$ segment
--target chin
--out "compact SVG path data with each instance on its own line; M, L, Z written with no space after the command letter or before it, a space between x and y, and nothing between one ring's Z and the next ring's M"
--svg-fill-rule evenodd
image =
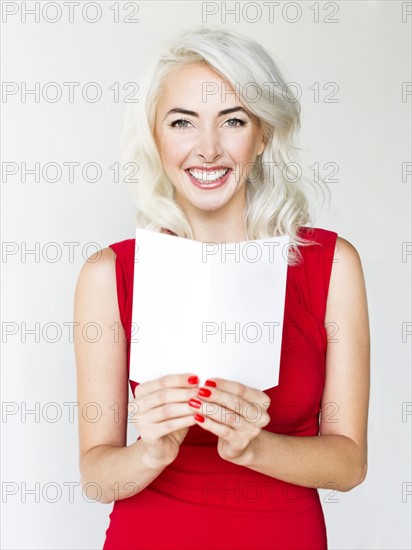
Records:
M227 204L226 202L222 203L223 202L210 203L212 202L203 202L199 203L191 203L191 205L199 210L201 210L205 212L211 212L219 210Z

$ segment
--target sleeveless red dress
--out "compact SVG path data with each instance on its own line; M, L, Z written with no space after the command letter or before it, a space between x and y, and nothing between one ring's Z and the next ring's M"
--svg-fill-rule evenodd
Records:
M327 536L323 512L317 489L291 484L224 460L217 453L217 436L195 425L190 427L176 459L148 486L134 496L114 502L103 550L327 550ZM327 337L324 321L329 283L337 233L325 229L301 227L299 234L321 244L300 248L304 262L297 266L288 266L279 380L279 385L264 391L272 399L268 412L272 420L264 429L272 432L294 436L315 436L319 434L319 413L325 378L325 360ZM120 315L128 342L128 365L129 369L135 238L109 245L116 254L116 275ZM130 381L133 394L137 383Z

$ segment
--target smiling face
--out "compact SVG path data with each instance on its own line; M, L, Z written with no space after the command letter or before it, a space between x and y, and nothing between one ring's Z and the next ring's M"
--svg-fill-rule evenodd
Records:
M175 188L176 200L190 218L214 212L213 219L217 219L216 213L228 214L242 218L245 205L245 183L257 155L262 153L265 145L258 121L236 97L232 86L207 64L199 62L186 65L174 71L166 78L164 91L157 106L154 136L165 172ZM205 93L205 89L216 91L209 94Z

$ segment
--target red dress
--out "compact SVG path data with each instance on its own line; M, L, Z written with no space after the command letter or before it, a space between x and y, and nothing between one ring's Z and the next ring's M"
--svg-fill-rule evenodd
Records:
M303 549L322 550L327 549L327 536L323 512L317 489L291 484L224 460L217 453L217 436L194 424L189 430L181 446L177 457L151 484L134 496L114 502L103 550L299 550ZM279 374L279 385L264 391L272 399L268 412L272 420L264 429L272 432L294 436L315 436L319 434L319 413L325 378L325 359L327 336L324 321L328 289L337 233L323 229L300 227L300 234L321 244L300 248L304 262L297 266L288 266L280 369ZM128 340L128 366L130 357L130 346L135 238L109 245L116 254L117 290L121 320ZM130 381L133 394L137 383Z

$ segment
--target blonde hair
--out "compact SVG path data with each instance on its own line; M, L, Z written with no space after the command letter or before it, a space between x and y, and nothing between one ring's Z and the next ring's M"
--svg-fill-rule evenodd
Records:
M271 55L258 43L249 37L217 27L201 26L179 33L163 45L140 86L138 103L128 104L125 115L125 124L122 142L122 161L136 163L138 170L138 181L130 183L131 197L136 206L136 226L142 228L159 232L166 229L181 237L193 239L192 229L184 212L174 199L174 187L164 171L154 137L154 127L157 104L167 77L171 72L189 63L206 63L239 91L240 100L251 113L258 117L265 138L266 146L262 154L258 156L246 182L246 207L244 215L244 230L248 240L286 235L290 237L288 263L295 265L300 257L299 246L309 246L315 242L297 236L298 227L313 223L309 211L309 193L322 191L323 199L330 192L323 180L313 181L306 170L301 169L297 160L298 148L293 143L300 126L301 105L284 79ZM255 86L260 97L249 99L251 85Z

